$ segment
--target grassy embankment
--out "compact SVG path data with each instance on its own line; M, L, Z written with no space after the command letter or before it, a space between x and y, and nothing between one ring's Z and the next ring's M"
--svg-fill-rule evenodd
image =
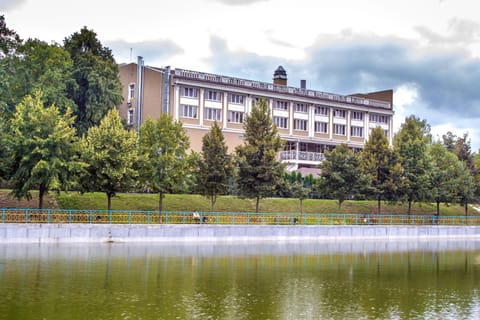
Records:
M90 193L82 194L75 192L57 194L50 193L44 201L46 208L81 209L94 209L103 210L107 208L107 199L104 193ZM112 210L158 210L158 194L148 194L122 193L112 199ZM200 195L168 195L164 199L164 210L173 211L186 211L190 212L196 209L200 211L210 211L210 200ZM225 212L255 212L255 199L242 199L231 196L223 196L218 198L214 211ZM298 213L300 209L300 203L298 199L275 198L268 198L260 200L260 212ZM305 199L303 203L303 213L339 213L338 205L336 200L327 200ZM344 201L340 213L376 213L377 201ZM19 208L29 207L34 209L38 203L37 194L33 192L34 198L30 201L18 201L8 196L9 190L0 190L0 208L14 207ZM394 204L382 203L382 213L407 214L407 204ZM442 204L440 210L442 215L453 215L460 216L464 215L464 207L455 204L447 205ZM426 203L412 205L412 214L432 214L435 210L435 204ZM473 208L469 206L469 215L479 215Z

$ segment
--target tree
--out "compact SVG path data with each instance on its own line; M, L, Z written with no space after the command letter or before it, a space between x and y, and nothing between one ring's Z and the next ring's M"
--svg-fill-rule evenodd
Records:
M435 143L429 146L428 153L431 159L432 166L430 175L432 196L437 205L436 214L440 215L439 206L441 202L447 203L454 202L459 194L459 190L464 182L468 182L464 180L461 180L463 172L464 166L453 153L448 151L444 145Z
M18 45L20 45L22 41L17 33L13 30L9 29L6 25L5 19L4 15L0 15L0 59L14 54L16 49Z
M117 109L112 109L102 120L99 125L89 128L86 136L82 140L82 158L87 165L86 172L81 178L81 183L82 191L99 191L105 193L108 199L108 210L111 210L111 199L118 192L127 190L133 186L138 175L135 165L137 161L137 138L135 132L126 130L123 127L119 113Z
M5 119L8 114L10 119L11 114L6 113L7 107L10 106L12 110L15 105L19 103L21 100L16 101L14 104L9 105L9 99L10 91L13 87L10 83L9 79L16 72L12 62L16 57L15 53L18 46L21 45L22 41L16 32L7 27L4 16L0 14L0 117Z
M34 96L27 95L17 107L10 125L10 146L12 157L12 170L13 174L10 180L13 189L12 194L19 199L24 197L31 199L31 190L37 189L39 193L39 208L43 208L43 197L50 190L65 190L73 181L73 176L81 170L81 164L76 157L77 149L75 131L73 127L74 118L68 107L62 116L57 107L53 105L44 109L41 92L37 92Z
M142 182L153 192L159 192L159 211L163 212L163 198L165 193L169 193L185 189L191 168L191 162L186 153L190 146L189 139L184 130L181 122L176 122L167 114L163 113L157 120L147 119L140 128L139 133L140 177Z
M205 135L202 140L202 148L201 159L199 163L199 170L197 176L197 184L200 192L211 200L211 210L214 211L214 207L218 195L225 194L229 189L229 183L233 173L233 169L231 157L228 153L228 148L225 143L223 134L216 122L211 128L210 132Z
M42 100L45 106L55 105L63 114L67 107L75 109L75 103L67 97L67 86L73 85L72 70L73 63L68 52L58 45L54 44L48 44L39 40L28 39L24 44L18 46L17 51L20 57L13 56L7 58L4 65L11 71L5 72L3 80L5 86L3 90L1 88L2 98L7 115L13 113L15 106L27 95L31 95L38 90L42 91Z
M85 27L64 40L64 47L70 54L73 60L73 77L76 83L68 87L68 92L69 96L75 103L77 107L75 114L77 115L76 122L77 131L80 136L86 132L90 126L98 125L101 120L111 109L119 105L123 101L121 84L118 75L118 67L113 57L111 50L103 46L97 38L96 33Z
M323 184L323 188L326 193L338 201L338 209L341 210L341 205L347 198L352 197L358 194L361 188L361 173L358 169L359 165L359 160L357 155L345 144L341 144L333 149L334 150L325 153L325 159L321 164L322 173L321 174Z
M303 212L303 200L308 199L311 189L304 186L303 182L296 182L292 184L291 190L292 196L299 199L300 205L300 213L302 216Z
M429 180L430 164L427 155L427 145L430 141L429 127L426 122L420 120L414 116L409 116L402 125L400 131L394 136L394 150L398 156L402 169L398 191L398 197L408 200L408 214L411 214L411 206L413 202L423 200L427 198L429 191Z
M401 167L397 160L393 151L389 146L389 142L384 133L382 128L378 127L370 132L370 136L363 150L360 155L360 167L368 182L364 191L368 195L373 196L377 201L377 212L381 214L381 200L393 200L394 198L401 173Z
M256 198L256 212L258 213L260 199L270 195L274 192L278 181L282 178L284 167L277 159L277 154L283 145L278 134L277 127L273 124L268 105L264 99L260 99L252 108L251 113L245 117L244 124L244 144L236 147L236 165L238 168L237 184L240 197Z

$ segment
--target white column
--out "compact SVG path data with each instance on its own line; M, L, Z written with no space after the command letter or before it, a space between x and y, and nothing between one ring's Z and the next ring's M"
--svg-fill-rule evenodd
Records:
M223 100L222 106L223 118L223 128L225 129L227 126L228 108L228 93L226 92L224 93L223 94Z
M347 110L346 125L347 141L350 141L351 137L351 111L349 110Z
M310 137L314 137L315 131L314 133L315 125L314 127L315 120L314 105L310 105L308 109L308 136Z
M179 121L179 117L180 101L180 87L177 85L175 85L174 90L174 101L173 105L174 111L174 119L175 121Z
M203 126L204 116L204 90L205 89L201 88L199 90L199 122L200 126Z
M333 108L329 107L329 139L332 140L333 138L333 126L334 128L333 119Z
M289 135L293 135L293 131L294 115L293 104L292 102L288 102L288 109L289 119L288 118L289 125ZM297 146L298 148L298 143Z

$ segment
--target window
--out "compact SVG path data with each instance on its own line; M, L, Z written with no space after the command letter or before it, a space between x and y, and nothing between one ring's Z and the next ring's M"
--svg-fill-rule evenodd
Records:
M284 117L274 117L273 119L275 124L278 128L285 129L289 128L288 127L288 118Z
M315 132L320 133L328 133L328 123L326 122L322 122L316 121L315 124Z
M335 109L334 112L334 117L341 118L346 118L346 111L341 109Z
M244 96L236 94L229 94L229 101L230 103L239 104L243 104L244 102Z
M355 111L353 112L352 113L352 119L355 120L363 120L363 114L364 113Z
M129 102L133 99L135 98L135 84L130 84L128 90L128 102Z
M221 109L209 108L205 108L204 115L204 116L206 120L217 121L221 121Z
M288 109L288 102L286 101L274 100L273 107L274 109L278 110L282 110L287 111Z
M309 113L308 112L308 106L306 104L302 103L295 103L295 112Z
M314 111L316 115L323 115L328 116L329 112L328 114L329 109L328 107L322 106L315 106L315 107Z
M370 114L369 117L369 121L371 122L378 123L382 123L387 124L388 122L388 116L375 114Z
M294 130L305 131L309 130L308 129L308 122L307 120L299 119L294 119Z
M205 99L208 100L217 101L221 101L221 96L222 96L221 92L216 91L206 90L205 95Z
M233 111L229 111L228 114L228 122L237 123L243 123L243 118L244 114L243 112Z
M354 137L363 137L363 127L359 127L353 126L351 128L351 136Z
M128 109L127 122L130 125L132 125L134 121L134 113L133 109L130 109L129 111Z
M181 104L180 107L180 116L186 118L192 118L196 119L197 117L198 106Z
M196 88L187 87L183 87L181 90L181 95L184 97L191 97L196 98L198 95L198 89Z
M334 132L332 132L336 135L345 135L346 131L345 130L345 125L337 124L336 124L334 126Z

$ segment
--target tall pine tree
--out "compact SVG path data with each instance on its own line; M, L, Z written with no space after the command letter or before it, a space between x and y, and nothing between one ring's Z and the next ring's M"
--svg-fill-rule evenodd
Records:
M245 117L244 126L244 144L237 147L236 152L237 156L236 163L238 170L237 182L239 195L243 197L256 199L256 212L258 212L260 199L272 195L276 188L277 184L282 178L284 167L278 160L277 154L282 149L282 143L277 128L273 123L269 108L267 103L264 99L260 99L252 108L251 113Z
M211 200L211 209L213 212L217 197L217 196L224 194L228 191L231 178L233 173L233 169L231 157L228 153L228 148L225 143L223 134L216 122L215 122L210 131L202 138L202 149L201 158L199 164L199 171L197 175L197 182L199 191Z

